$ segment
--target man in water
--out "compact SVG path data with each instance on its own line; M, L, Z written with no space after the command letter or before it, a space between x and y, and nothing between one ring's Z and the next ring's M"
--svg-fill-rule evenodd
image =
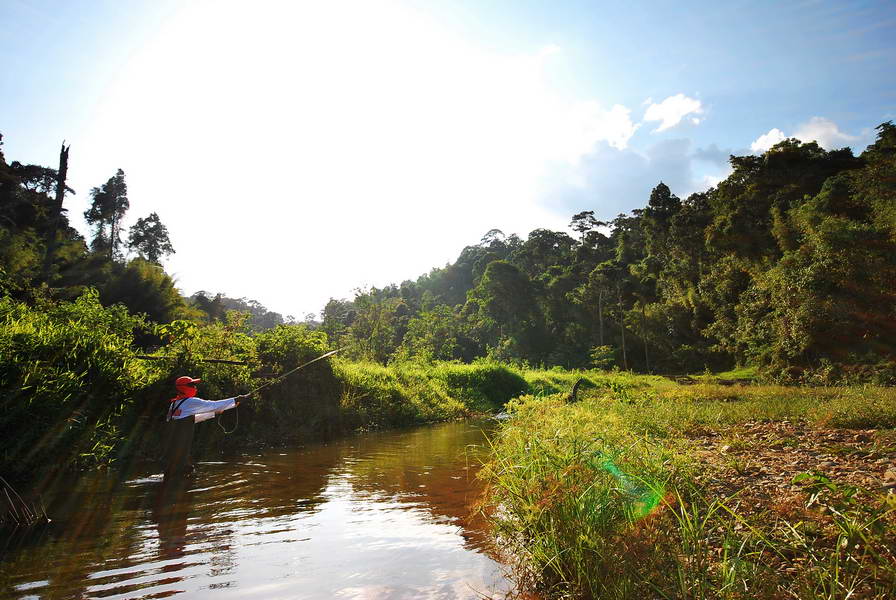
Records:
M241 395L217 401L208 401L196 397L198 383L202 381L185 375L177 379L175 385L178 395L170 401L167 416L167 440L165 450L165 466L164 473L166 479L192 473L193 467L191 456L191 449L194 432L193 424L210 419L224 411L238 406L239 400L249 396Z

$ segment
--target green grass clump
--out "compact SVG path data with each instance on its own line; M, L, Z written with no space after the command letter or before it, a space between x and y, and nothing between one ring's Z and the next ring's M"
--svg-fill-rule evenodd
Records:
M459 398L470 409L483 412L499 410L510 400L528 391L528 383L518 371L508 366L494 362L479 362L472 364L442 363L435 365L432 371L432 378L444 382L447 390L453 397Z
M480 363L469 365L450 363L421 364L417 363L401 363L385 366L374 363L341 361L334 361L334 370L342 385L341 411L344 425L350 429L391 427L463 417L474 413L499 411L507 401L527 390L526 382L514 369L494 363Z
M682 475L682 466L674 449L626 429L616 413L595 410L591 402L567 406L564 393L543 397L525 396L509 405L514 418L495 438L493 459L483 467L480 476L486 481L491 502L498 507L491 519L502 542L519 562L525 583L559 595L571 591L583 597L598 597L627 584L622 576L632 565L620 560L620 548L627 548L639 557L632 564L646 565L647 550L652 543L653 527L667 491Z
M730 386L702 384L664 388L645 388L630 393L612 408L632 429L663 436L678 435L697 426L714 427L754 421L797 421L820 426L847 428L896 428L896 389L870 386L848 388L842 387ZM605 401L619 401L618 396L604 394L597 396Z
M626 395L628 391L668 387L675 384L664 378L656 376L635 375L629 372L619 372L596 370L575 370L569 371L558 368L552 369L528 369L523 372L523 376L529 387L529 393L536 395L548 395L562 393L569 394L577 381L581 379L582 383L579 388L580 397L588 394L590 390L609 390L620 395Z
M818 427L893 428L896 424L896 390L889 388L789 388L778 386L640 386L625 388L593 387L578 404L568 404L566 393L521 397L508 405L513 415L493 438L492 455L480 473L486 483L491 522L524 587L537 589L546 597L581 598L838 598L891 598L896 586L896 499L876 489L861 490L811 472L794 481L801 491L765 506L751 503L748 489L724 497L708 492L702 483L720 471L693 455L687 439L695 430L762 421L785 421Z

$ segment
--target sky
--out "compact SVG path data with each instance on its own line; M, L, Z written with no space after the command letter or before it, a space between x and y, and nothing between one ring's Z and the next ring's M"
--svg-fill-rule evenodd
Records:
M411 280L447 263L493 228L525 237L536 228L567 230L572 214L589 209L604 221L645 205L651 189L663 180L680 198L706 189L728 176L728 156L760 153L788 136L859 153L875 138L875 126L896 117L896 2L744 2L398 1L51 1L0 0L0 128L6 160L56 167L61 141L71 145L68 183L77 193L64 201L71 222L90 239L83 217L92 190L123 169L131 205L126 226L155 211L167 227L176 252L163 263L186 296L199 291L253 299L284 315L318 314L329 298L351 298L355 289Z

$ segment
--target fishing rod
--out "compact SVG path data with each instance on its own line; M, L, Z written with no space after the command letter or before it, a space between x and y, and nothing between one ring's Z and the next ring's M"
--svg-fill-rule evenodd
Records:
M273 384L285 378L295 372L311 364L329 357L341 351L341 348L331 351L300 365L270 381L244 394L237 396L237 398L244 399ZM216 422L225 434L229 434L234 432L238 425L238 413L236 413L236 422L231 430L226 429L219 419L216 418Z
M240 396L250 396L267 387L285 378L295 372L311 364L329 357L341 351L341 348L329 352L300 365L295 368L260 386Z

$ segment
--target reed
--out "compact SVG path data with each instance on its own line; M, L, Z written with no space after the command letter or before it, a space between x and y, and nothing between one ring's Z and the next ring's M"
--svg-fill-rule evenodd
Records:
M40 499L30 502L25 501L6 479L0 476L0 528L26 526L30 526L49 522L50 520Z

